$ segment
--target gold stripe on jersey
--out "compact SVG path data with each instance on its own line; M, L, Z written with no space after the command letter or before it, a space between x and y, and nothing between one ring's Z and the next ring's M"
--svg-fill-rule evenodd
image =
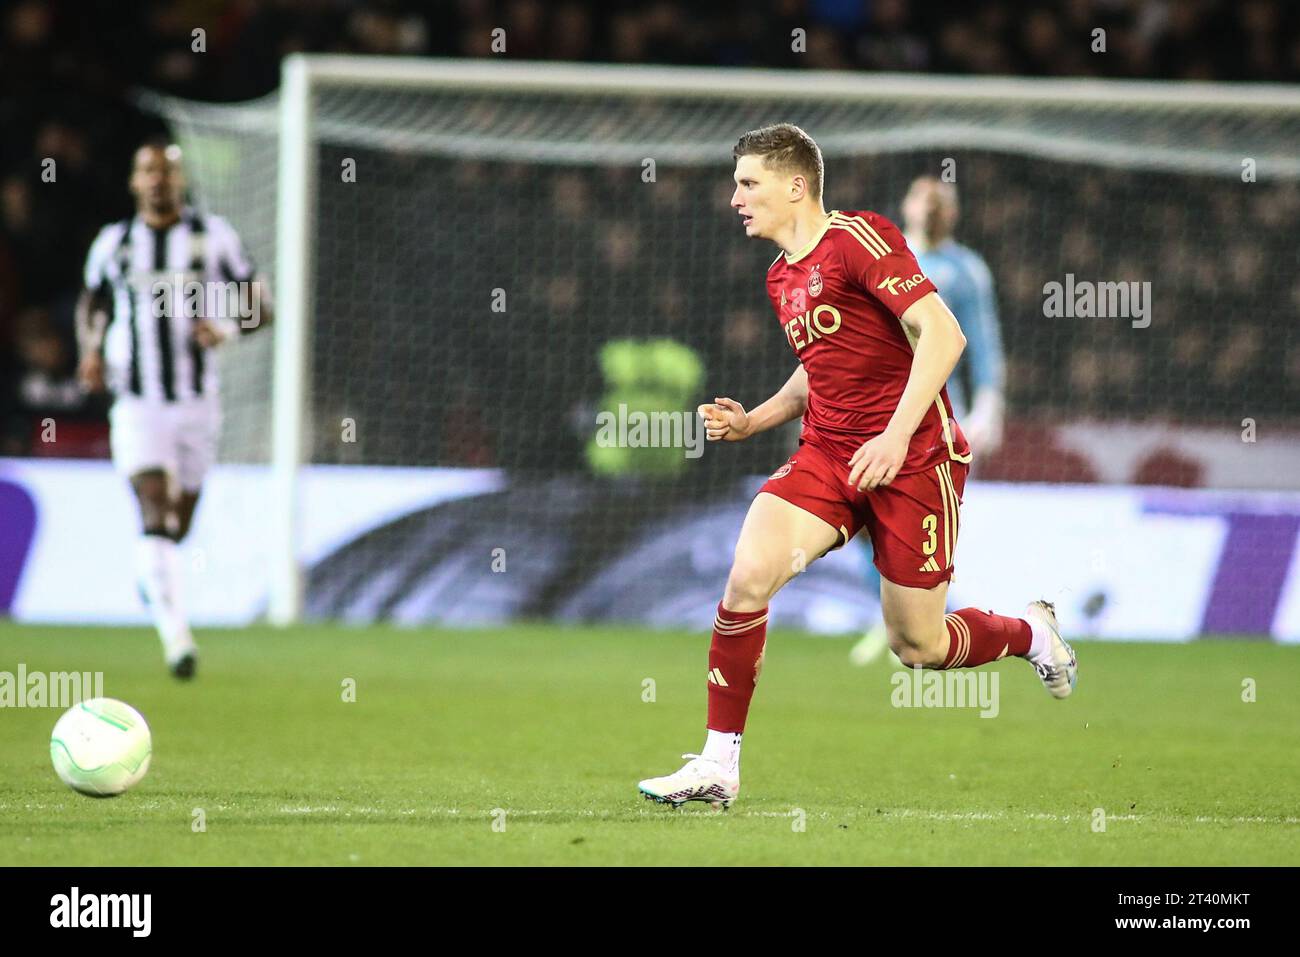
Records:
M836 213L833 217L833 224L853 233L872 253L878 259L890 252L891 248L866 220L860 217L854 217Z
M833 225L849 232L878 259L889 252L889 247L877 236L867 232L862 221L853 219L841 214L833 217Z
M882 247L885 253L889 253L892 249L889 245L874 228L864 217L850 216L846 217L851 221L860 225L861 228Z
M877 260L881 259L881 254L874 248L857 232L851 227L839 222L833 222L829 228L842 230L850 234Z

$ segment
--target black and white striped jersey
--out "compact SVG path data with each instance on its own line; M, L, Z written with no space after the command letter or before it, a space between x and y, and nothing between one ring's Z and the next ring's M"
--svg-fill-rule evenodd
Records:
M233 283L252 283L255 269L233 227L223 218L186 208L177 223L162 229L151 228L139 216L105 226L91 245L83 278L88 289L100 293L111 302L111 316L103 344L108 386L118 395L130 394L154 401L169 402L217 396L218 376L216 357L194 341L195 304L201 301L208 307L197 312L212 315L213 296L223 296L220 309L227 316L238 316Z

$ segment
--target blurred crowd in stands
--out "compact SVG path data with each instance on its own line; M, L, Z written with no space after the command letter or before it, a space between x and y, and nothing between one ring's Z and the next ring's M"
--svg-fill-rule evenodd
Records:
M131 214L126 180L132 148L158 124L133 106L132 91L148 89L209 101L241 101L275 91L281 56L296 51L463 57L492 57L492 30L504 28L507 58L613 62L991 74L1300 82L1300 4L1271 0L988 0L756 0L699 5L667 0L594 2L355 0L17 0L0 12L0 306L0 454L49 454L39 439L43 419L53 415L72 432L58 454L106 454L103 399L87 400L76 385L72 311L86 249L101 224ZM1299 408L1300 352L1266 348L1271 313L1259 290L1283 292L1292 317L1300 296L1269 249L1293 249L1296 190L1261 194L1255 203L1209 202L1194 216L1178 184L1164 180L1146 231L1176 238L1161 268L1186 279L1167 308L1196 312L1212 294L1219 310L1238 303L1236 313L1138 353L1127 343L1110 352L1087 345L1061 353L1052 367L1025 361L1015 336L1008 335L1012 400L1050 404L1067 390L1085 413L1141 406L1150 413L1184 413L1177 396L1151 387L1151 375L1198 397L1253 382L1259 394ZM1003 172L966 209L965 231L995 267L1006 316L1037 305L1039 272L1007 250L1013 236L1030 257L1071 242L1082 265L1120 269L1120 243L1101 243L1078 223L1049 238L1032 200L1064 206L1117 190L1140 201L1149 185L1111 173L1058 184L1064 195L1015 195L1016 176ZM783 342L757 313L741 309L729 316L717 355L743 348L781 349ZM650 235L610 222L610 275L640 263ZM567 310L602 277L553 275L544 294ZM1229 251L1200 239L1243 235L1241 216L1260 217L1254 244ZM564 203L583 180L560 170L544 186ZM748 259L719 267L738 284L755 282ZM665 302L661 315L704 314L681 303ZM806 47L796 53L791 31L806 29ZM1105 30L1105 53L1094 51L1097 29Z
M367 190L334 190L321 208L319 262L324 268L329 306L314 315L314 373L319 429L313 460L334 463L498 465L547 471L579 468L609 379L599 360L600 345L613 339L670 339L695 351L705 368L705 387L753 406L781 387L796 361L769 304L762 278L775 253L770 243L744 241L735 216L727 207L729 164L664 170L652 186L640 183L639 169L406 157L347 146L327 147L323 169L352 154L366 170ZM986 476L1090 481L1097 472L1052 450L1047 432L1071 419L1199 424L1236 438L1243 417L1300 420L1300 338L1289 331L1300 304L1292 231L1300 216L1300 182L1243 183L1231 177L1115 169L984 151L955 151L962 211L956 234L986 258L995 277L1007 358L1008 438L996 469L989 449L980 449ZM827 208L872 207L899 222L901 200L914 176L940 168L942 153L918 150L833 160L826 181ZM1150 327L1134 328L1132 317L1055 317L1044 314L1044 281L1063 281L1068 270L1081 281L1150 282ZM760 475L788 453L792 435L771 433L704 459L704 468ZM337 423L345 417L371 423L353 443L339 444ZM485 290L507 290L509 307L501 314L487 312ZM359 237L401 236L377 254ZM432 303L423 322L405 304ZM643 386L655 394L654 370L646 368ZM419 421L419 430L396 427L396 421Z

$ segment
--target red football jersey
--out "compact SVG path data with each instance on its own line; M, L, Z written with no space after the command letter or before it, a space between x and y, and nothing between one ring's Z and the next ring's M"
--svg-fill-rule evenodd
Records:
M898 318L915 302L937 288L920 268L897 226L871 211L849 212L831 211L825 227L801 251L780 255L767 272L768 293L791 348L808 373L809 403L803 419L802 439L823 449L845 465L864 441L884 431L903 394L913 361L913 340ZM950 459L970 462L969 446L953 417L945 385L914 434L900 475L928 469Z

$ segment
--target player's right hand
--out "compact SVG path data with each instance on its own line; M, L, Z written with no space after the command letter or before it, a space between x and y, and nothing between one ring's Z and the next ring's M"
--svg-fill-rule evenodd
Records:
M82 356L78 366L78 379L83 389L88 392L98 392L103 391L105 387L103 358L95 351Z
M749 417L743 406L734 400L726 397L716 397L713 403L701 404L696 411L705 422L707 441L739 441L749 437Z

